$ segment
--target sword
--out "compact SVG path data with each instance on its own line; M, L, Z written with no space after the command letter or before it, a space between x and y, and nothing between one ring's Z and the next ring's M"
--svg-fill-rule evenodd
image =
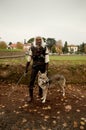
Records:
M9 91L8 97L10 97L12 93L16 90L19 83L21 81L23 77L25 77L27 73L23 72L25 73L21 76L16 84L16 87L12 87L12 91L10 93Z

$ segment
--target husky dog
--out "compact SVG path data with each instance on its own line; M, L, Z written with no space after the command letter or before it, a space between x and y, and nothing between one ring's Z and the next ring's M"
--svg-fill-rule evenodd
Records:
M63 94L63 96L65 96L65 92L66 80L64 76L62 75L57 74L52 77L51 78L51 79L48 78L47 73L48 72L42 73L39 71L38 76L38 85L42 88L43 92L43 97L40 99L42 99L42 103L45 103L47 95L48 89L50 85L50 81L52 84L54 80L55 83L55 80L57 84L58 82L58 84L62 90Z
M43 92L43 97L41 99L43 104L44 103L45 103L47 95L49 84L49 79L47 75L47 72L43 73L42 74L39 70L38 77L38 85L42 88Z

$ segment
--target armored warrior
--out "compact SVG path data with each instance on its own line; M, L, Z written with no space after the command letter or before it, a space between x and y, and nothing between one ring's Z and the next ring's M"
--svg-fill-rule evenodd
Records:
M46 45L45 43L44 45L43 39L39 36L40 37L36 37L34 41L33 46L32 45L28 52L26 67L25 73L29 72L28 71L28 68L32 59L32 62L33 60L32 67L30 81L29 86L28 84L29 90L29 97L28 102L32 102L33 100L33 94L34 84L36 77L38 73L39 70L41 73L45 73L43 72L48 71L49 59L49 51ZM42 94L42 90L39 86L39 95L41 98Z

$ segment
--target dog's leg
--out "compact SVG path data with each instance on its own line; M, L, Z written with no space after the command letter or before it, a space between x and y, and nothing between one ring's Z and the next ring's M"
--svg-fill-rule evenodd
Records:
M44 89L42 89L43 93L41 100L45 99L44 98L44 93L45 93Z
M44 89L44 92L43 99L42 103L45 103L47 95L48 88Z
M41 99L43 104L44 102L45 104L45 89L43 89L43 97Z
M64 79L60 81L59 80L59 84L61 88L63 97L65 97L65 92L66 80Z
M62 88L63 90L63 97L65 97L65 86L63 84Z

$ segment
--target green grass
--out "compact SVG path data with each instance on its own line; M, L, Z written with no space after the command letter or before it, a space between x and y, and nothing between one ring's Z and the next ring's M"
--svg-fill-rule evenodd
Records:
M23 52L23 50L21 49L0 49L0 52Z
M0 59L0 64L22 64L22 65L26 64L27 60L26 62L26 58L22 57L18 58L12 58L4 59Z
M86 56L82 55L71 55L69 56L50 56L50 60L60 60L64 61L62 60L67 61L68 60L69 61L73 61L71 60L76 61L78 60L79 61L85 60L86 62Z
M77 65L86 64L86 56L82 56L84 55L80 56L82 55L77 55L73 56L50 56L50 64L63 65L76 65L79 64ZM0 59L0 64L4 64L2 63L7 64L21 64L25 65L27 61L26 58L27 57L21 57L19 58L12 58L4 59Z
M50 56L50 63L60 65L77 65L78 64L79 65L86 64L86 56L80 55L72 55L68 56Z

